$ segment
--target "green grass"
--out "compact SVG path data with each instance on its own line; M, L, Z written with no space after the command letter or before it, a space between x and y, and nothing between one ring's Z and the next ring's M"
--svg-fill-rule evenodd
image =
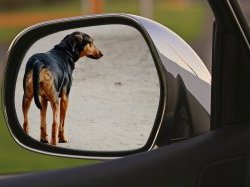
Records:
M199 35L201 31L202 27L202 22L204 18L205 7L201 3L197 3L190 5L185 5L181 8L177 7L173 7L171 4L164 0L155 0L154 13L154 20L164 25L172 30L178 34L186 40L189 41L195 40ZM119 12L134 14L139 14L139 5L138 1L132 0L128 0L124 1L120 0L106 0L106 5L105 12L111 13L114 12L120 13Z
M1 28L0 26L0 44L10 44L10 43L15 37L23 28L18 27L14 28Z
M107 13L125 13L134 14L138 14L139 5L137 1L135 0L125 0L127 1L121 0L106 0L105 3L105 7L104 11Z
M18 145L12 138L4 120L2 111L0 111L0 147L1 151L0 158L0 174L16 173L27 172L35 172L54 169L59 169L84 165L96 163L96 161L93 161L81 159L75 159L52 156L45 155L27 150Z
M66 2L64 0L62 3L58 4L59 3L55 4L36 4L29 6L20 6L19 8L15 8L14 12L12 9L6 9L0 11L4 12L11 12L20 13L24 12L29 13L46 12L46 13L63 12L76 12L80 13L80 9L81 11L79 4L80 6L79 0L73 0L69 1Z
M202 28L203 24L205 8L201 3L197 3L181 8L176 8L162 0L155 0L154 15L154 20L166 26L181 36L185 40L189 42L194 40L198 38ZM14 11L17 12L54 12L69 12L76 13L76 15L80 15L80 3L78 0L74 0L69 3L64 3L57 6L53 5L47 6L49 5L34 6L25 8L25 7ZM137 1L133 0L106 0L105 5L104 12L109 13L122 13L139 14L139 5ZM8 42L13 39L16 34L22 30L22 28L0 28L0 43L4 43Z
M185 40L188 41L192 41L198 38L200 35L202 29L203 23L205 16L204 11L205 13L205 7L201 4L195 4L191 6L187 5L188 7L177 9L176 9L172 7L165 6L165 7L160 4L157 4L155 14L155 20L160 23L166 26L175 32L179 35Z

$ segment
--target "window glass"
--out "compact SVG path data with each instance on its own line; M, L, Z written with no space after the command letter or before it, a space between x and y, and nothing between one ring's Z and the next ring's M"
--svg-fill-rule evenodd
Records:
M250 1L248 0L241 0L239 1L242 8L243 12L245 15L246 19L248 23L249 26L250 24Z

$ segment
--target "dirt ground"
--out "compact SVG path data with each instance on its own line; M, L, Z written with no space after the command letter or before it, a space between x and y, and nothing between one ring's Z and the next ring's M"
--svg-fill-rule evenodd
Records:
M18 77L16 89L16 107L17 113L21 125L23 121L21 107L23 91L22 86L22 81L26 62L31 55L38 52L45 52L52 48L55 44L59 43L63 37L67 34L77 30L87 33L94 38L95 45L103 52L104 56L100 60L95 60L84 58L79 60L76 64L76 68L73 75L73 84L70 95L69 107L66 119L66 135L70 143L58 144L58 146L75 149L84 150L94 150L109 151L128 150L140 148L146 143L153 126L158 107L160 91L158 77L151 54L144 40L137 30L127 26L115 25L111 26L104 26L76 29L62 32L51 35L36 42L27 53L23 61ZM39 111L32 102L32 104L29 115L30 125L30 135L39 141L40 125L40 116ZM51 109L48 110L49 115L47 124L49 137L51 132Z

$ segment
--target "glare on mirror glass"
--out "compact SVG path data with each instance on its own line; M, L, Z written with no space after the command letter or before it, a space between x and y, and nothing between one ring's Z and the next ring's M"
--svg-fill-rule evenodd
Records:
M142 35L133 27L122 25L105 25L80 28L58 32L45 37L34 43L27 52L23 60L18 76L15 94L16 109L20 124L26 133L36 140L62 147L73 149L89 151L114 151L133 150L143 147L146 143L153 127L159 103L160 91L158 76L151 53ZM46 102L48 105L46 113Z

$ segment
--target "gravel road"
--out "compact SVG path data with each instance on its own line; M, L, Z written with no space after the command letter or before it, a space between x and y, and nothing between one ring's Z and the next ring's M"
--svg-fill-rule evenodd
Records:
M67 34L77 30L88 34L94 38L95 45L103 52L104 56L100 60L95 60L84 58L77 61L73 76L73 84L69 99L69 107L66 119L65 130L69 142L64 144L58 144L58 146L74 149L85 150L115 151L136 149L141 147L146 143L153 126L158 106L160 93L158 77L151 54L144 40L137 30L128 26L116 25L108 26L100 26L70 30L53 34L37 41L26 54L19 72L16 89L16 106L17 114L21 125L23 121L21 107L23 91L22 86L22 82L25 65L28 59L32 54L40 52L45 52L52 48L55 44L59 43L63 37ZM39 140L40 128L40 116L39 111L32 102L29 118L30 122L30 134L34 139ZM51 132L51 110L49 106L48 114L49 114L47 122L49 137Z

